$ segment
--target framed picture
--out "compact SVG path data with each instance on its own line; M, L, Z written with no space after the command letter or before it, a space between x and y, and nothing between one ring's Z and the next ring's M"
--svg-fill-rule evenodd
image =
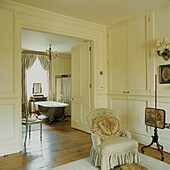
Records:
M168 65L161 65L159 66L160 76L160 84L166 84L170 83L170 64Z
M145 110L145 124L148 126L155 127L163 129L165 128L165 110L161 109L149 108L147 107Z

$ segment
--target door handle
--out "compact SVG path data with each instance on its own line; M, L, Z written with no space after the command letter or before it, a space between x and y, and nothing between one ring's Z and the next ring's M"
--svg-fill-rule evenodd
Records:
M75 99L73 98L70 99L71 101Z
M128 90L126 93L130 93Z
M123 93L126 93L126 91L123 91Z

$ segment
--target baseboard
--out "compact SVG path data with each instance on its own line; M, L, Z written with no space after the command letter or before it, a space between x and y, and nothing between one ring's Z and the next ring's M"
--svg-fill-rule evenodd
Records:
M9 145L6 147L7 146L3 147L5 146L0 146L0 158L2 156L6 156L12 154L18 153L22 151L22 146L21 148L20 144L12 144L14 145Z

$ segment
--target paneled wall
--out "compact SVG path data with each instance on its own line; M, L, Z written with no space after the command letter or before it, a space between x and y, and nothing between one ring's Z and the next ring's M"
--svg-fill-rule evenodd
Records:
M147 127L145 125L145 108L149 106L154 107L155 106L154 99L154 77L156 73L158 76L158 108L166 109L166 122L170 123L170 84L159 84L159 65L169 64L170 60L166 62L164 59L157 55L155 45L155 40L159 39L168 38L170 41L170 3L168 2L158 7L155 7L125 21L108 29L108 64L108 106L118 113L123 127L125 127L132 132L133 137L139 141L140 143L149 144L151 140L151 135L153 135L153 128ZM159 138L160 142L164 147L166 151L170 152L170 143L166 142L170 140L170 129L159 130Z
M153 18L152 27L153 42L154 41L160 39L162 42L163 38L168 38L170 42L170 2L166 4L158 7L158 8L153 9L151 13ZM158 78L158 108L161 108L165 110L166 112L166 122L169 123L170 123L170 84L160 84L159 75ZM159 136L160 134L159 140L160 138L160 143L162 143L167 151L170 152L170 142L169 144L170 138L170 129L162 129L164 130L159 130ZM167 61L166 61L161 57L156 54L156 51L154 56L153 54L153 57L155 57L155 61L154 63L155 65L154 70L157 75L161 74L160 73L159 70L159 66L161 65L165 65L170 64L170 59ZM153 104L153 100L152 98L152 102Z
M107 106L107 78L106 59L106 27L102 25L89 22L46 11L11 2L5 0L1 0L0 3L0 48L0 77L1 81L0 86L0 150L0 156L17 152L21 151L22 146L21 127L21 59L21 30L25 29L67 36L93 41L93 53L92 58L93 62L92 69L93 107L98 107L98 96L100 95L103 105ZM100 70L102 70L104 73L102 77L102 82L103 86L101 89L99 85Z
M19 89L21 86L17 84L18 80L17 74L20 75L20 65L18 65L18 60L14 42L14 35L18 33L16 29L16 26L14 22L15 16L15 11L9 8L2 8L4 7L0 8L0 41L0 156L4 154L14 153L21 149L21 137L20 106L20 96Z

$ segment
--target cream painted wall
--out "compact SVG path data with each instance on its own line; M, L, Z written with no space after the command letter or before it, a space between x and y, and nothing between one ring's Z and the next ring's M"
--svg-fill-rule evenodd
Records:
M7 40L12 38L12 43L13 49L10 48L11 55L7 60L3 60L3 49L1 49L0 58L0 65L6 67L0 67L0 71L8 73L10 81L4 77L5 82L0 90L0 115L3 115L3 119L0 119L0 124L4 130L0 133L1 138L0 143L0 156L18 152L22 150L21 125L21 71L21 29L27 29L44 32L69 36L87 40L93 40L92 57L92 80L93 94L92 96L93 108L102 107L107 107L107 97L108 95L109 104L111 99L107 90L107 74L108 76L108 80L112 78L107 73L107 66L109 66L109 60L107 57L106 26L73 18L33 8L27 6L9 2L5 0L0 0L0 9L9 11L7 13L11 13L10 22L13 26L12 31L12 35L8 34L6 38ZM157 66L161 63L167 63L155 54L155 49L153 43L155 41L155 37L163 38L164 34L168 35L170 40L169 32L165 33L160 25L163 25L166 31L170 30L168 21L170 21L169 3L150 10L151 18L149 41L150 42L151 62L150 66L151 70L151 94L147 96L142 96L139 101L136 101L136 96L133 97L129 103L132 107L135 102L138 104L141 103L140 107L144 106L148 101L154 106L153 89L153 75L158 70ZM170 95L166 96L159 97L160 106L167 109L170 109ZM147 136L140 133L134 133L133 135L140 141L144 142L150 141L150 136L152 132ZM170 148L168 143L169 139L167 135L170 132L167 130L162 132L161 143L166 144L166 148ZM8 63L13 64L9 72L8 72ZM1 125L6 125L8 124L12 125L5 128ZM3 15L8 18L5 22L9 21L8 14ZM124 99L120 97L122 99L122 103L126 103ZM169 86L161 86L163 87L169 89ZM124 108L120 107L123 113ZM99 75L102 70L103 75ZM3 34L3 30L1 30L2 36ZM8 49L7 44L5 47ZM113 103L115 103L113 99Z
M60 56L56 58L58 59L55 59L53 65L54 68L53 71L54 69L53 73L54 77L55 75L70 74L71 74L71 55L67 55L69 56Z
M92 70L93 103L93 107L100 107L102 103L106 108L107 104L107 81L106 77L107 73L106 60L106 26L73 18L39 9L34 8L4 0L0 0L0 12L4 18L4 27L0 27L0 31L1 35L5 35L1 38L2 44L4 40L11 40L10 54L7 58L3 58L4 50L9 51L8 43L6 43L4 48L0 51L0 65L4 67L0 67L0 71L5 73L4 75L8 74L9 79L8 81L7 76L2 78L6 81L2 84L2 88L0 90L0 115L3 115L3 119L0 119L0 126L3 130L0 135L0 156L18 152L22 150L21 120L21 30L24 29L32 30L54 34L69 36L86 40L90 40L93 41ZM12 34L6 34L5 29L8 31L5 26L6 25L13 25L13 27L9 27ZM102 81L100 78L100 73L101 69L103 72ZM1 126L9 124L8 128L4 128ZM7 14L2 12L2 10L7 10ZM8 67L9 62L11 65L10 70ZM99 87L102 82L102 88Z
M56 92L55 88L56 84L55 83L55 76L58 75L71 74L71 55L64 55L60 54L57 58L58 59L54 59L53 62L53 97L55 97L55 90Z
M114 110L119 114L123 126L127 128L132 133L133 137L141 143L148 145L151 141L151 137L153 133L154 128L149 128L145 126L145 107L155 107L154 92L154 78L156 73L158 76L158 108L164 109L166 112L166 122L170 123L170 84L159 84L159 66L162 65L170 64L170 58L167 62L161 57L157 55L156 51L155 42L158 39L162 41L164 37L170 39L170 1L165 2L167 3L162 3L162 5L156 6L150 9L119 24L108 28L108 106ZM163 145L165 151L170 152L170 143L167 141L170 141L170 129L158 129L159 135L159 143ZM140 76L135 80L133 77L137 72ZM119 86L119 82L125 82ZM139 90L134 93L135 88ZM138 22L138 24L133 24L133 22ZM147 58L142 58L145 54ZM129 84L129 80L134 83ZM141 33L136 34L139 30ZM136 67L136 71L132 70ZM119 68L116 63L119 63ZM124 64L123 67L120 63ZM144 20L142 22L142 16ZM140 25L140 30L138 27ZM135 19L139 17L139 19ZM145 91L142 89L146 89Z

